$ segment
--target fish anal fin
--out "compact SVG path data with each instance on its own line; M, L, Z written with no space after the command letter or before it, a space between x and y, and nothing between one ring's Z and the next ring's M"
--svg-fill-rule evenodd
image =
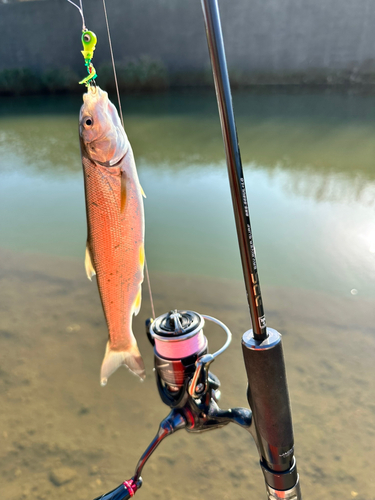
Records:
M89 280L92 281L92 277L97 274L96 273L93 263L93 261L90 248L88 241L86 244L85 261L85 266L86 274Z
M143 381L145 377L145 369L143 361L136 343L132 345L127 349L122 351L115 351L111 349L109 341L108 341L105 354L102 365L100 377L102 386L106 386L109 376L112 374L122 365L126 366L130 371L136 375Z
M127 197L126 188L126 177L124 172L121 172L121 212L123 212L125 208L126 202L126 195Z

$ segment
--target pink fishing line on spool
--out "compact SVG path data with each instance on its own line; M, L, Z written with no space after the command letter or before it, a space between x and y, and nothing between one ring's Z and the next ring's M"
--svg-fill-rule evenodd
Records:
M201 329L198 333L191 337L186 339L173 338L169 338L164 341L155 338L155 348L158 355L170 359L179 359L184 358L190 356L199 352L205 348L207 344L207 340L203 333Z

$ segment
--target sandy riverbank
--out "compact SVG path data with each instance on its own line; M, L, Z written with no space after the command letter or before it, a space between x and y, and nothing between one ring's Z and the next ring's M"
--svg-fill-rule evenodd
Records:
M111 489L132 475L136 462L156 432L159 422L169 410L161 403L154 384L152 350L144 333L144 321L150 314L149 300L145 289L143 306L134 326L148 375L145 383L139 383L127 370L120 370L113 375L104 389L99 386L99 372L106 341L106 330L96 285L88 282L84 275L83 263L72 260L12 253L0 251L0 496L9 500L33 499L38 500L76 499L89 500ZM373 302L354 297L343 299L309 291L293 289L265 288L263 292L269 326L277 328L284 336L284 346L293 412L297 456L304 498L311 500L339 499L375 500L375 482L372 472L375 441L375 315ZM208 500L222 498L242 500L264 498L264 488L254 444L244 431L234 426L197 436L181 431L162 444L144 470L144 485L137 495L139 499L167 499L180 500L192 498ZM221 407L246 406L246 380L240 345L241 336L249 324L242 283L183 276L154 274L152 278L157 315L174 308L191 309L218 317L230 327L235 336L231 348L211 367L222 383ZM219 331L208 327L206 331L212 350L220 345L223 337Z

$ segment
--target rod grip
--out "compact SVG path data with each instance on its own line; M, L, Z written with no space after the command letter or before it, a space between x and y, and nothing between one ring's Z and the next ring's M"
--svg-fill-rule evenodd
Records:
M252 330L245 333L242 339L243 354L248 380L248 400L253 413L254 421L257 433L259 449L263 464L272 471L285 472L292 467L294 458L293 450L294 442L291 412L287 384L285 366L282 347L281 336L275 329L267 328L268 338L262 342L254 339Z

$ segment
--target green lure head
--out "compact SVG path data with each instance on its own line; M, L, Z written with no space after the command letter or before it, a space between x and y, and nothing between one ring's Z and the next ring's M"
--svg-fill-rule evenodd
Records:
M82 55L83 54L85 59L91 59L93 58L93 54L96 46L97 40L97 38L94 32L88 30L84 31L83 31L81 39L83 47Z
M85 64L89 75L78 83L83 84L89 86L97 76L96 71L94 67L91 62L97 42L97 38L94 32L88 30L84 30L81 39L83 47L82 53L85 60Z

